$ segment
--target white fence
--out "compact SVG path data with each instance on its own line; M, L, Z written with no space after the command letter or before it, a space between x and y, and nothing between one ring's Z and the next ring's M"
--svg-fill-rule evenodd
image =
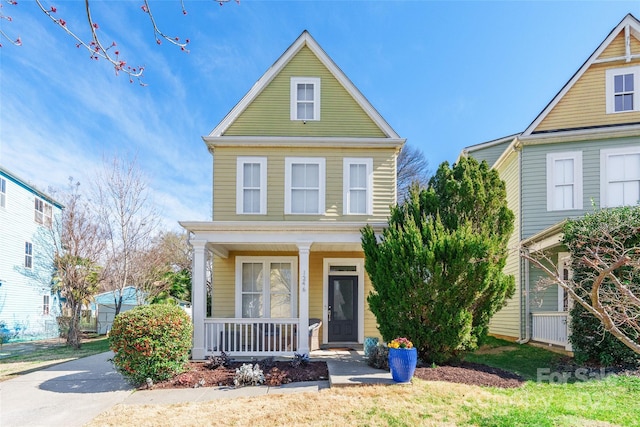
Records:
M295 318L281 319L257 319L235 318L206 318L205 323L205 355L215 355L223 351L229 354L240 356L291 355L297 350L297 331L299 320Z
M532 315L532 340L562 346L570 350L570 345L568 339L568 319L569 317L567 312L534 312Z

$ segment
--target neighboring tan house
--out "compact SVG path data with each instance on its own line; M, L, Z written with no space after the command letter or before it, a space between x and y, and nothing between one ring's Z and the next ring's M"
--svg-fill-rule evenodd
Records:
M213 157L213 221L180 223L191 233L190 242L194 250L193 295L194 339L192 357L197 360L222 351L237 355L309 353L310 347L310 324L322 325L316 332L320 345L348 346L362 344L366 336L379 337L375 318L367 306L366 297L372 286L365 271L360 229L368 223L379 232L386 225L391 206L396 202L396 157L404 142L305 30L204 140ZM207 286L212 281L211 310L207 309ZM210 258L212 262L211 276L207 272Z
M59 302L57 296L51 293L52 272L51 235L50 231L55 217L60 215L62 205L46 194L8 170L0 166L0 333L6 339L30 339L58 335L56 316L59 312Z
M509 246L533 252L543 250L550 251L559 270L566 278L571 273L567 265L569 255L561 243L561 228L565 219L579 217L595 209L638 204L640 197L640 22L630 13L620 22L548 105L522 133L466 148L462 154L486 161L496 169L506 183L508 204L515 214L515 228ZM570 303L561 287L554 286L538 292L534 287L543 273L517 254L517 249L510 254L505 270L516 277L516 291L514 296L492 320L490 332L495 335L524 341L530 340L571 348L568 342L568 308Z

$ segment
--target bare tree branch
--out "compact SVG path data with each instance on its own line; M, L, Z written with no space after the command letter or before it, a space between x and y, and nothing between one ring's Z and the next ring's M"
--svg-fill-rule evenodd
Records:
M603 230L602 240L616 244L609 247L605 245L598 245L587 250L587 254L577 261L592 269L593 273L589 274L582 281L562 278L557 271L548 266L554 265L549 255L541 251L533 254L523 248L521 252L521 256L543 271L549 279L539 282L541 287L547 286L552 283L556 284L564 289L572 299L601 321L605 329L633 351L640 354L640 344L630 336L629 330L640 331L640 299L628 286L623 283L627 277L640 274L637 258L633 259L630 255L640 255L640 248L624 248L620 241L612 237L610 230Z

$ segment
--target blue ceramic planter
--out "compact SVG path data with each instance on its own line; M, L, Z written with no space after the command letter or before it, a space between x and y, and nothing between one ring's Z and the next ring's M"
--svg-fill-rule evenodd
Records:
M389 367L394 381L403 383L405 382L409 382L413 376L417 363L417 351L415 348L407 349L401 349L389 348L389 355L388 357Z

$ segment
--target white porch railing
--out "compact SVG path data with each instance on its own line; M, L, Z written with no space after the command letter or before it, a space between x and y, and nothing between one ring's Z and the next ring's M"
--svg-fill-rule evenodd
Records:
M566 348L569 346L568 337L568 312L534 312L532 315L532 340L540 342L562 346Z
M222 351L228 354L238 356L292 355L296 351L298 343L297 331L299 320L295 318L279 319L216 318L205 318L205 356L212 355L218 355Z

